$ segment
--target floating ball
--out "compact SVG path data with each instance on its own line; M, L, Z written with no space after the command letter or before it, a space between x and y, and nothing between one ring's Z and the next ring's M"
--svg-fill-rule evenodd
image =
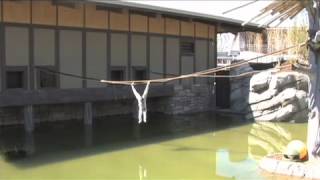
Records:
M293 161L304 161L308 159L308 153L306 145L302 141L298 140L292 140L287 146L285 151L284 153L284 157Z

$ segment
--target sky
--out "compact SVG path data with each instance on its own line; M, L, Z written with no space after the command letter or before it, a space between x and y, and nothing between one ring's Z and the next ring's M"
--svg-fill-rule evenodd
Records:
M242 5L254 1L252 0L240 0L236 1L232 0L224 0L226 1L218 0L126 0L128 1L136 3L146 4L150 5L182 10L195 12L207 14L211 15L215 15L227 17L239 20L245 21L249 20L252 16L257 15L262 8L266 6L272 2L271 0L260 0L252 4L226 14L223 14L223 12ZM306 25L307 20L306 19L306 13L300 13L297 17L292 20L288 20L279 26L282 27L288 27L294 25ZM266 21L260 21L257 23L262 23ZM276 21L273 25L277 24Z

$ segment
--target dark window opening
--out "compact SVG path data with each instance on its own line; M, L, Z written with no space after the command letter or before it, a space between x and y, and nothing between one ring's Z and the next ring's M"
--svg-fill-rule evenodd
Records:
M109 11L115 13L122 13L124 11L123 8L111 7L112 6L100 5L96 5L96 10L101 11Z
M230 82L229 78L225 77L221 78L217 78L216 81L216 105L218 108L225 109L229 109L230 107ZM229 75L230 72L228 71L221 71L216 73L218 74L216 75L222 75L226 76Z
M38 88L56 88L57 86L57 79L55 75L51 73L43 71L39 71L39 77Z
M120 81L124 80L124 70L111 70L111 80L116 81Z
M147 74L145 69L136 69L134 72L134 79L137 80L146 80L146 74Z
M182 40L180 45L181 55L188 55L186 56L194 55L195 49L194 43L193 40Z
M8 89L23 88L24 88L24 72L22 71L8 71L10 72L6 72L6 86Z
M69 8L76 8L76 3L75 5L76 1L70 0L53 0L52 3L53 5L57 5L62 6Z

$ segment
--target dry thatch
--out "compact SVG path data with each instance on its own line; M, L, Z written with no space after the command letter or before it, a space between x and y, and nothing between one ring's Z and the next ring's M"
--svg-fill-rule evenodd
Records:
M244 25L255 20L260 19L258 20L265 19L263 18L270 16L274 16L266 22L260 25L263 26L268 26L272 23L278 20L279 20L279 24L288 19L292 19L293 18L307 6L310 1L311 0L285 0L283 1L275 1L263 9L262 9L260 13L252 18L248 21L243 23L242 25Z

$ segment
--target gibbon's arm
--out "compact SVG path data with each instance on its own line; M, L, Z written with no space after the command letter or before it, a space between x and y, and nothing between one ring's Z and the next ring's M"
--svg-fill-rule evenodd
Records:
M146 98L147 95L149 90L150 81L148 81L143 94L142 97L145 98Z
M136 99L140 99L142 97L140 95L136 90L133 83L132 82L131 87L133 92L136 98Z

